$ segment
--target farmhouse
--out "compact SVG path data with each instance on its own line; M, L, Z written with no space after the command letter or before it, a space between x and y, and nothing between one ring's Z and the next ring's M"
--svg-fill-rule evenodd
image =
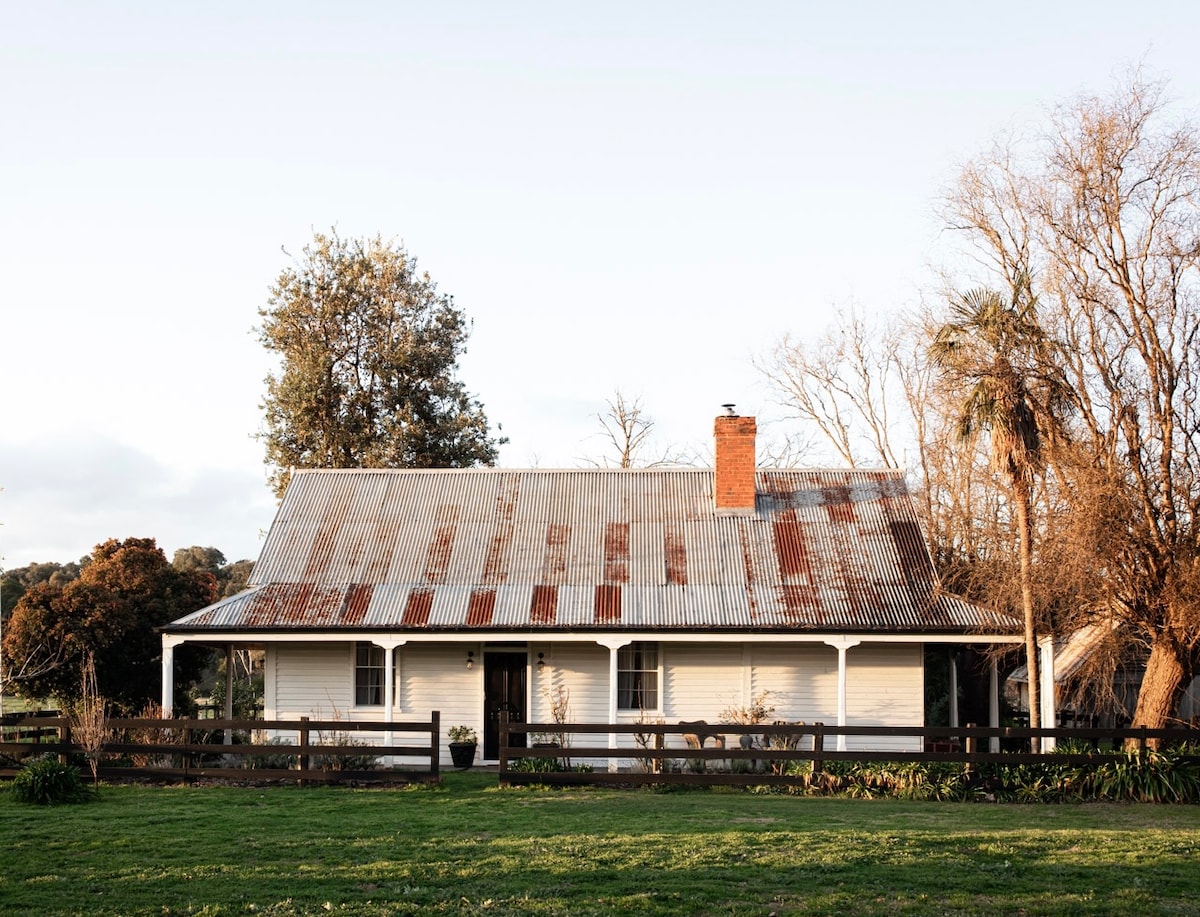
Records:
M480 732L483 760L495 759L501 711L522 722L550 722L554 701L566 701L571 722L710 721L764 699L776 720L915 727L923 723L924 654L928 647L1020 642L1019 623L941 590L900 471L755 469L756 420L730 411L715 419L715 468L544 470L296 470L245 590L163 628L163 707L171 706L174 647L184 643L265 648L265 714L269 719L306 716L395 721L425 717L436 708L444 725L468 724ZM914 749L912 738L872 740L872 747Z

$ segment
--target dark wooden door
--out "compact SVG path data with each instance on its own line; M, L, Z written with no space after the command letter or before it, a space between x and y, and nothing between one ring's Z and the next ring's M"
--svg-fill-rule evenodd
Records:
M487 760L496 760L499 756L499 721L501 712L508 712L510 722L525 722L527 717L526 700L526 688L528 657L525 651L485 651L484 656L485 696L485 723L483 757ZM525 747L527 738L524 734L510 736L510 745Z

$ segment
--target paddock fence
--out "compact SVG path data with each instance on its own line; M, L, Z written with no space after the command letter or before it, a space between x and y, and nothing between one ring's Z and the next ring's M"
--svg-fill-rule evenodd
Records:
M1022 764L1047 762L1050 744L1063 744L1050 759L1056 763L1086 765L1122 760L1129 748L1200 746L1199 729L979 727L975 725L948 727L829 726L822 723L712 724L704 722L616 724L517 723L500 716L499 780L501 784L776 785L800 785L823 771L829 762L958 762L970 767L987 763Z
M434 710L427 721L376 721L321 720L304 717L286 720L185 718L159 719L113 717L107 720L108 736L100 749L98 775L105 779L135 779L182 782L204 779L251 782L292 781L301 783L434 782L440 779L440 713ZM85 749L72 734L72 718L60 715L17 716L0 717L0 778L13 777L20 769L21 761L35 754L84 755Z

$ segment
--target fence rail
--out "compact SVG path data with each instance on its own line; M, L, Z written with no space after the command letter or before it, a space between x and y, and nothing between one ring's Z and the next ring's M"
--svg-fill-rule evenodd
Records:
M701 722L613 724L514 723L502 715L500 726L499 777L501 784L543 783L552 784L726 784L735 785L798 784L809 778L792 764L811 763L810 773L820 773L829 761L959 762L971 766L992 762L1014 764L1045 762L1046 753L1034 750L1054 742L1086 743L1090 750L1054 753L1055 763L1094 764L1121 759L1129 746L1145 749L1161 743L1200 745L1200 729L978 727L932 727L830 726L820 723L730 725ZM863 747L847 749L851 739L863 746L880 739L907 740L920 745L921 751ZM553 741L522 744L535 734ZM603 759L604 771L589 765ZM633 736L633 743L621 743L620 737Z
M440 712L432 711L429 720L396 722L298 719L283 720L182 718L176 719L111 718L106 722L111 734L101 749L98 775L107 779L138 778L169 780L207 778L254 781L273 780L332 783L353 781L438 780L440 776ZM13 777L19 769L19 761L32 753L81 754L86 750L72 738L70 717L37 715L0 717L0 777ZM357 738L364 733L383 736L383 742Z

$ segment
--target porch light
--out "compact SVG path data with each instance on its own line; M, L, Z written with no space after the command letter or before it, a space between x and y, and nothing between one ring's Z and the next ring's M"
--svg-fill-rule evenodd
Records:
M539 651L538 655L537 668L539 673L543 671L545 667L544 653Z
M469 670L473 669L474 665L474 650L469 650L467 654L466 667Z

